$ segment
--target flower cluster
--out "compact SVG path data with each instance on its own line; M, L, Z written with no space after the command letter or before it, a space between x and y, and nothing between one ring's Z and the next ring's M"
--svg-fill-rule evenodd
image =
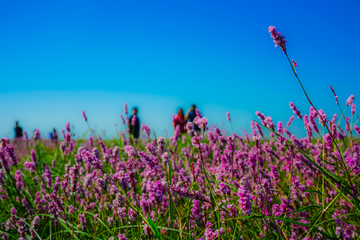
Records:
M284 36L282 36L280 32L277 32L275 27L274 26L270 26L268 29L270 34L274 41L275 45L275 47L278 46L280 46L282 50L286 53L286 41Z
M142 124L143 137L133 142L128 128L121 132L120 139L102 140L100 134L96 137L88 122L84 110L82 114L91 131L90 140L72 139L74 127L67 122L63 131L63 141L58 142L41 139L39 130L35 130L33 140L28 138L12 140L2 138L0 144L0 210L2 214L0 222L0 238L5 239L15 238L22 239L84 239L200 239L204 240L227 239L347 239L358 239L360 235L358 214L360 179L360 143L355 134L360 135L360 129L357 125L355 98L353 94L346 100L346 106L351 106L350 113L343 111L340 116L334 114L330 122L324 110L312 107L304 116L293 103L288 103L295 116L291 116L288 122L278 121L257 111L256 115L262 124L251 121L251 132L240 135L208 124L208 120L195 108L196 116L186 127L189 136L182 135L177 126L172 137L159 137L152 139L148 125ZM272 25L268 30L276 45L286 53L286 40ZM298 135L298 129L292 125L296 115L303 124L303 136ZM120 116L126 128L136 124L137 118L135 114L131 119ZM225 118L232 124L228 111ZM123 110L128 114L126 103ZM331 88L337 101L335 91Z

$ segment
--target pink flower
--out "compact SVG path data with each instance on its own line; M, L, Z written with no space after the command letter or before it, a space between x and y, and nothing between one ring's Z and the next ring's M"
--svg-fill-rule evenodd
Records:
M33 162L25 161L24 163L25 169L31 172L34 172L34 170L36 166L37 165Z
M354 128L358 135L359 134L360 136L360 128L359 127L355 125Z
M346 106L348 106L352 104L355 99L354 95L353 95L349 96L349 97L346 102Z
M192 139L192 144L195 148L199 148L200 146L200 142L202 139L202 137L200 136L194 136Z
M299 66L298 65L296 61L292 60L292 62L294 66L295 67Z
M125 152L127 153L129 157L135 157L136 153L136 152L132 146L128 145L127 144L124 148Z
M87 118L84 111L82 111L82 115L85 121L87 121Z
M296 114L298 118L302 119L302 116L300 112L296 106L295 107L294 103L290 102L289 104L291 109L293 110L294 114Z
M261 137L260 136L256 136L256 135L252 137L254 142L257 143L261 140Z
M137 118L136 114L135 116L134 114L131 120L131 125L134 126L135 126Z
M200 129L201 128L205 129L207 128L207 124L208 122L206 118L207 117L201 117L203 118L198 118L196 122L196 123Z
M128 114L127 105L127 103L124 103L124 110L125 114Z
M120 115L122 123L125 124L125 121L122 115Z
M270 26L268 29L271 36L274 40L273 42L275 43L275 47L280 46L281 48L284 52L286 55L286 41L284 36L282 36L280 32L277 32L275 27L274 26Z

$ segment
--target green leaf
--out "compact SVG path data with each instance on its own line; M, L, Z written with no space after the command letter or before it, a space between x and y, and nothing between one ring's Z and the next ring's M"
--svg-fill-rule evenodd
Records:
M148 218L147 218L150 225L150 226L155 234L155 235L158 239L160 237L160 233L156 225L152 220L148 214Z

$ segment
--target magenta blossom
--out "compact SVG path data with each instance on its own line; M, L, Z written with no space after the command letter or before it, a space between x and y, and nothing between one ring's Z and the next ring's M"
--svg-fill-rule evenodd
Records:
M293 60L292 59L293 66L296 67L298 66L297 62Z
M289 105L291 109L292 109L295 115L297 115L298 118L302 119L302 116L300 112L296 106L295 106L293 102L290 102Z
M68 121L65 125L66 130L69 134L70 132L70 124Z
M280 32L277 32L275 27L274 26L270 26L268 29L271 36L274 40L273 42L275 43L275 47L280 46L281 48L284 52L286 55L286 41L284 36L282 36Z
M101 169L102 168L102 164L100 160L95 156L89 152L85 150L82 150L81 153L81 155L84 160L84 162L90 164L93 168L97 169Z
M356 111L356 106L354 102L351 106L351 114L354 115Z
M132 146L128 145L127 144L124 148L125 151L129 157L135 157L137 153L136 152Z
M124 103L124 110L125 114L128 114L127 103Z
M194 147L198 149L199 147L200 149L200 143L201 145L200 141L202 140L202 137L200 136L194 136L192 139L192 144Z
M265 118L265 122L267 127L268 127L274 131L275 127L274 123L273 122L271 117L269 116Z
M350 95L346 102L346 106L348 106L352 104L355 99L354 95Z
M87 118L84 111L82 111L82 115L85 121L87 121Z
M121 120L124 125L125 123L125 121L122 115L120 115Z
M289 127L294 119L295 117L292 115L289 119L288 124L287 122L286 128L290 128Z
M358 135L359 134L360 136L360 128L359 127L355 125L354 128Z
M207 121L206 117L201 117L203 118L198 118L196 122L196 124L197 124L199 128L207 129L207 125L208 121Z
M136 114L135 116L134 114L131 120L131 125L134 126L135 126L137 118Z
M34 172L35 167L36 169L36 164L33 162L29 162L28 160L24 162L25 169L31 172Z
M40 137L40 134L39 129L36 129L34 132L33 138L36 140Z
M226 113L227 119L229 122L231 121L229 112Z

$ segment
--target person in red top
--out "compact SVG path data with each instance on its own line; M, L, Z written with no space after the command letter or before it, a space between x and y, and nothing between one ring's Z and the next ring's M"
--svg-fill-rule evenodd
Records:
M180 133L185 133L187 132L185 128L186 122L184 116L183 110L180 108L178 109L178 113L173 120L173 126L175 130L177 125L181 126L180 127Z

